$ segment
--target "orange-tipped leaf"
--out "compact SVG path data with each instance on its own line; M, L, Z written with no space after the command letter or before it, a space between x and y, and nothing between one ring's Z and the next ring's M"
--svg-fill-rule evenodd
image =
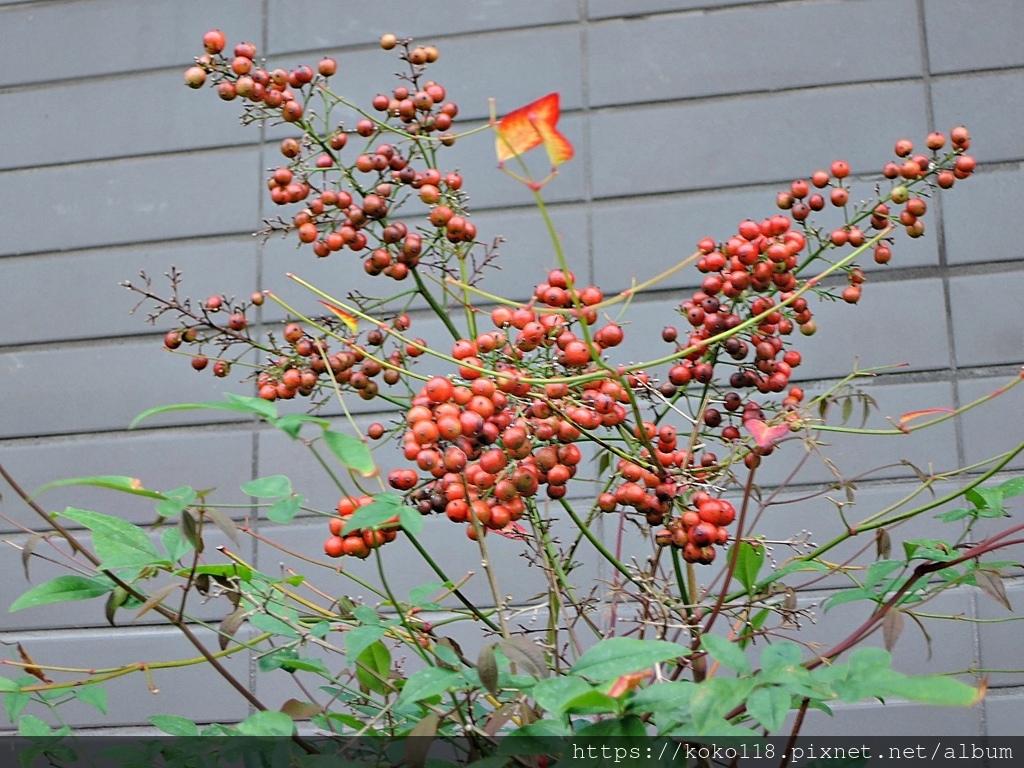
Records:
M572 158L574 154L574 147L555 127L560 115L559 93L555 92L543 97L532 103L510 112L497 125L496 149L499 163L503 163L509 159L521 155L538 146L543 145L552 164L556 166Z

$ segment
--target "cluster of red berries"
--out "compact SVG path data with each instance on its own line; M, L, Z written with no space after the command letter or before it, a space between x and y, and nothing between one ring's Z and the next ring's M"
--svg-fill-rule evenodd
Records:
M219 30L211 30L203 35L203 45L206 53L196 59L196 64L185 71L185 84L197 90L205 84L208 74L213 73L217 76L217 91L221 99L228 101L241 97L255 104L261 104L289 123L301 120L305 111L301 90L313 82L317 75L328 77L337 71L337 62L328 57L320 61L315 72L309 65L301 65L290 71L279 69L268 71L256 65L257 48L254 44L243 42L235 45L230 61L223 52L227 45L226 36Z
M790 228L790 221L785 216L777 215L759 222L747 220L739 225L737 234L720 244L707 237L699 243L698 269L706 275L699 289L680 305L679 310L692 329L681 343L676 327L667 327L662 334L664 341L675 343L678 350L691 350L668 371L668 387L661 391L669 395L693 381L708 385L715 377L715 369L727 356L736 369L728 380L733 388L756 388L760 393L781 392L787 387L793 369L800 365L802 358L796 350L786 350L782 337L790 334L796 326L806 335L814 333L816 328L807 300L802 296L792 297L797 285L795 272L799 255L806 245L806 236ZM719 342L716 337L728 333L755 316L761 319L750 330L730 335Z
M660 547L671 546L682 550L682 557L688 562L708 564L714 560L716 554L715 545L722 546L728 541L729 535L727 528L735 519L736 510L728 500L714 498L704 491L696 491L688 501L693 508L688 508L662 528L655 533L655 541Z
M329 522L330 537L324 542L324 552L331 557L337 558L348 555L363 559L369 556L372 550L392 541L397 537L398 523L397 516L380 527L374 528L356 529L343 534L344 525L357 509L373 504L374 498L364 495L356 497L345 496L340 499L337 506L338 517L332 517Z
M266 183L273 203L285 205L305 202L306 207L280 226L293 232L321 258L346 248L365 256L364 269L370 275L383 274L396 280L405 279L418 264L424 249L423 233L400 221L388 221L389 210L402 201L406 190L412 190L427 207L428 230L440 230L450 243L473 243L477 233L475 224L466 218L459 193L463 180L457 172L443 174L434 167L414 168L416 157L425 158L424 150L414 139L405 154L392 144L370 145L351 162L343 162L341 153L353 135L370 140L379 135L388 119L397 118L406 137L437 135L435 142L450 147L455 137L447 132L459 110L441 84L431 81L418 84L424 68L439 58L434 46L411 47L390 34L380 40L385 51L402 44L406 50L401 56L413 67L407 83L397 86L390 97L381 93L372 101L375 109L386 114L382 121L361 117L350 131L340 126L316 143L311 152L299 138L289 137L280 142L280 152L290 163L273 169ZM308 65L268 71L255 65L256 47L247 42L236 46L231 60L222 54L227 40L218 29L204 34L205 54L184 74L187 86L201 88L211 72L216 78L218 92L223 99L246 98L250 103L250 119L280 118L287 122L307 124L314 116L305 112L311 94L326 87L326 80L338 70L336 60L324 57L315 70Z
M601 444L620 459L596 506L605 512L632 511L658 530L656 543L678 547L687 562L708 563L728 540L736 509L705 491L733 460L755 468L786 426L767 427L764 410L795 413L805 394L789 382L803 357L785 341L795 330L811 336L817 326L804 291L831 291L801 282L801 271L832 248L864 246L870 235L900 224L911 237L923 234L929 186L946 189L975 170L967 130L957 126L946 136L936 132L925 139L930 154L915 154L912 142L901 138L882 172L893 187L869 203L851 201L851 167L841 160L792 183L775 198L782 212L759 221L745 219L724 242L705 237L697 245L701 286L678 306L687 330L666 326L661 338L676 348L664 380L655 389L646 371L610 364L604 352L623 343L624 331L618 323L598 321L606 297L597 286L579 287L571 271L551 270L526 304L496 307L490 314L494 329L456 340L451 350L456 377L433 376L409 401L401 431L404 457L416 467L393 470L387 481L423 514L441 513L464 526L471 539L489 530L505 530L523 516L538 493L562 499L582 460L578 442L609 429L616 443ZM466 214L462 175L437 169L434 149L455 142L450 130L459 110L440 83L423 79L425 68L438 59L437 49L385 34L379 43L386 51L399 47L410 69L397 86L371 100L376 119L366 112L352 127L317 125L310 97L319 92L331 103L342 102L326 87L338 64L326 57L318 65L268 71L256 64L256 47L242 42L227 56L225 35L214 29L203 37L205 52L185 74L186 84L196 89L212 78L222 99L246 98L248 120L279 119L299 126L305 138L285 138L279 148L286 162L270 170L267 185L273 203L304 207L272 228L291 232L320 258L345 249L361 255L365 272L401 280L425 267L447 271L475 245L478 231ZM408 361L424 352L426 341L407 339L408 316L401 315L334 352L295 322L284 328L284 345L275 348L257 379L260 396L268 400L310 396L329 378L371 400L380 392L378 382L401 384ZM394 537L397 524L341 536L344 519L371 497L343 498L324 549L330 556L362 556ZM702 386L702 406L684 441L664 419L672 407L648 422L637 412L643 401L672 405L693 383ZM224 308L220 297L210 297L200 324L224 338L248 339L244 305L221 328L207 316ZM846 264L842 300L857 303L866 277L856 264ZM166 335L167 347L208 342L188 326ZM844 217L840 227L818 228L810 217L830 205ZM890 241L881 238L873 248L876 263L891 259ZM740 393L747 389L782 400L762 405ZM375 423L367 435L379 440L388 430ZM721 461L713 449L716 441L730 453ZM209 360L196 354L192 366L205 369ZM228 364L220 359L213 372L225 376ZM418 209L400 222L393 213ZM743 442L744 427L755 439Z
M501 530L520 518L525 510L524 498L535 495L542 484L547 484L549 497L564 496L566 483L574 476L582 454L574 444L544 445L537 437L542 434L549 441L559 436L542 430L537 420L515 416L516 393L523 394L530 389L510 377L496 381L487 377L474 378L468 385L454 385L448 378L438 376L429 379L414 399L405 419L404 456L419 468L394 470L388 476L389 485L404 492L419 487L416 496L421 513L444 512L451 521L467 524L467 535L476 539L478 522L484 529ZM579 430L561 433L568 441L579 437ZM427 473L431 479L421 486L420 471Z
M365 345L351 344L349 349L331 354L327 338L316 339L307 334L299 323L288 323L283 330L283 338L290 346L290 353L280 356L261 371L257 378L258 395L268 401L311 395L321 383L333 381L355 392L364 400L372 400L379 392L378 379L392 387L400 382L402 366L407 356L413 357L422 353L413 345L405 349L395 349L385 355L379 351L371 352L369 348L378 348L385 343L387 336L382 329L373 329L366 334ZM399 331L407 330L411 324L410 318L403 314L396 318L391 326Z
M912 194L910 186L932 178L935 187L950 189L957 179L966 179L976 168L976 160L965 153L970 146L969 132L962 125L951 129L948 139L951 150L945 157L939 155L947 146L947 136L940 132L930 132L924 143L931 154L915 153L913 142L904 138L897 141L893 150L901 162L887 162L882 169L882 176L894 182L885 200L868 209L857 206L850 212L850 192L844 181L851 175L850 166L843 160L834 161L828 171L816 170L809 179L799 179L792 182L790 189L779 192L775 201L780 209L789 210L794 220L801 223L806 222L812 213L823 210L828 203L847 212L845 224L826 233L821 240L837 248L848 244L855 247L863 245L867 238L859 223L867 219L872 229L882 230L898 222L910 237L921 237L925 230L922 218L928 206L922 196ZM874 260L881 265L891 260L891 245L883 240L874 246ZM843 299L854 304L859 297L859 289L844 291ZM888 202L904 206L898 213L891 212ZM860 285L851 280L851 286Z

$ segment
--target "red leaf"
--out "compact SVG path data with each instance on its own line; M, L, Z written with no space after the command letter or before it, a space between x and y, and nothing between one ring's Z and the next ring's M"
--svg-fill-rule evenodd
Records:
M651 677L651 669L619 676L606 694L614 699L637 687Z
M920 417L938 413L954 413L953 409L945 408L934 408L911 412L904 414L899 418L898 426L901 431L909 431L904 427L908 422Z
M776 442L789 433L789 426L786 424L780 424L769 427L765 422L757 419L748 419L743 423L746 428L754 438L756 444L761 448L768 448L773 446Z
M512 521L502 528L492 532L507 538L520 540L526 538L527 534L527 529L517 522Z
M334 314L339 317L352 333L356 333L357 329L357 321L355 317L338 307L328 302L321 300L320 303L322 304Z
M552 93L534 102L519 108L506 115L497 126L496 148L499 164L543 144L552 164L558 165L572 158L574 154L573 146L555 127L560 115L559 93Z

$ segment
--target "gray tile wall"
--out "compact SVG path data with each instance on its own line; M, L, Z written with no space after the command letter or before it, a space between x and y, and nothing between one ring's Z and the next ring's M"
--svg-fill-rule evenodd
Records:
M287 473L316 506L331 507L333 492L293 444L225 413L181 412L124 432L134 415L156 404L215 399L229 386L160 351L163 329L146 326L118 281L179 266L192 296L276 288L290 302L304 295L280 275L290 269L338 293L368 285L357 265L336 259L319 262L277 240L262 248L251 236L268 209L262 182L282 129L242 129L235 106L183 89L180 78L208 28L221 27L232 41L253 40L276 65L337 56L340 87L357 100L387 88L395 61L374 45L381 32L416 35L442 48L436 72L469 120L486 118L488 96L507 109L558 89L565 112L561 127L578 152L545 193L579 278L616 291L672 265L703 236L726 237L739 220L771 214L776 189L841 155L862 178L865 191L896 139L966 122L972 129L978 176L942 195L928 215L928 238L898 244L891 266L870 269L862 306L821 305L819 336L801 341L807 362L796 377L812 392L859 365L907 364L870 385L884 415L969 402L1005 384L1024 360L1020 299L1024 284L1024 245L1014 231L1024 212L1024 61L1018 39L1024 16L1020 0L673 0L506 2L421 0L388 7L309 0L301 10L282 0L150 3L127 0L0 0L0 461L30 489L57 477L110 473L136 475L149 487L168 489L187 482L238 499L237 485L256 475ZM1024 439L1022 389L937 431L870 444L835 436L830 455L851 471L891 464L858 494L858 520L914 490L914 472L899 459L943 470L1006 450ZM174 633L148 624L107 627L97 606L79 602L59 615L32 610L0 620L3 641L18 641L52 662L113 664L127 657L160 660L194 655ZM526 191L495 171L490 140L461 143L451 155L470 183L482 239L508 235L501 288L508 296L525 297L555 261ZM955 648L940 623L932 627L946 654L928 664L913 628L896 654L907 672L932 671L942 666L1023 669L1015 625L989 598L962 589L935 608L983 623L955 622ZM177 713L209 721L242 718L247 708L209 673L194 667L187 680L161 676L157 697L131 676L112 689L109 718L81 708L68 715L82 727L144 725L150 712ZM899 717L877 706L847 707L846 732L1016 734L1024 703L1024 674L993 675L989 700L971 713L899 705ZM646 356L695 273L683 270L634 304L624 357ZM245 543L242 552L268 573L320 553L323 525L306 516L273 533L291 552ZM805 502L767 510L764 530L783 537L805 527L821 538L838 529L832 504ZM75 504L149 521L151 508L95 491L59 490L42 498L49 510ZM0 534L17 547L37 523L5 490ZM25 588L17 552L0 548L4 606ZM807 491L829 481L824 464L811 462L796 480ZM497 540L491 549L500 564L524 569L511 541ZM259 683L273 708L294 692L280 682ZM612 577L606 568L583 556L580 582ZM509 590L524 601L543 586L538 579L516 579ZM824 643L844 631L831 614L812 633ZM452 532L439 521L427 538L443 548ZM445 555L458 573L476 568L473 557ZM809 733L835 732L828 718L810 718ZM478 575L467 588L476 598L489 599ZM405 590L422 576L409 567L398 584ZM229 663L245 679L247 661L239 654ZM421 321L415 333L429 337L438 324ZM350 566L375 584L369 563ZM376 406L355 403L364 424ZM1024 599L1019 584L1009 591L1017 609ZM783 480L781 467L764 473L772 483ZM264 319L281 320L280 310L267 306ZM916 522L912 536L936 530ZM396 562L412 552L395 545Z

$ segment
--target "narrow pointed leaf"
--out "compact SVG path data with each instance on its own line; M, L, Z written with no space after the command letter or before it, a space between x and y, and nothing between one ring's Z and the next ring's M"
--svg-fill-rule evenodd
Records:
M1003 580L1000 575L991 571L979 569L973 574L978 586L983 592L994 600L1002 605L1008 610L1012 611L1012 607L1009 601Z
M319 705L309 702L300 701L291 697L281 706L280 711L294 720L307 720L323 712L323 708Z
M115 626L115 620L116 612L127 600L129 596L127 591L122 587L116 586L108 597L105 606L105 616L108 622L111 626Z
M129 429L133 429L142 421L152 416L164 413L185 410L210 409L252 414L268 419L276 417L277 413L276 407L268 401L258 398L227 394L228 402L220 402L190 403L159 406L148 410L136 417L129 425Z
M748 592L753 595L753 588L757 580L758 574L765 558L765 548L759 544L755 545L747 541L740 541L737 555L735 576Z
M905 624L905 620L902 611L896 610L890 610L885 615L882 622L883 636L884 643L886 650L892 651L903 632Z
M495 643L484 645L478 656L477 667L477 671L482 684L493 696L499 694L498 677L498 667L495 652Z
M572 667L573 673L596 681L611 681L624 674L635 672L652 667L656 664L688 655L690 650L676 643L654 640L642 640L624 637L613 637L601 641L583 654Z
M204 546L202 539L199 533L198 524L195 517L188 509L181 511L179 522L179 528L185 540L190 543L197 553L202 553Z
M88 599L106 594L114 588L114 584L104 577L87 578L75 575L62 575L35 587L21 595L8 609L11 612L52 603L82 600Z
M428 667L413 674L406 682L399 697L399 703L415 702L442 694L459 680L459 675L456 671L435 667Z
M237 528L234 522L222 510L211 508L203 508L203 514L208 517L216 526L220 530L236 545L240 544Z
M181 588L181 584L177 583L172 583L165 586L157 591L145 601L138 612L134 615L133 622L137 621L139 618L157 606L172 593Z
M320 300L320 303L326 307L330 311L341 320L351 333L355 334L357 330L358 321L353 315L337 306L324 300Z
M222 651L226 649L230 641L244 622L246 617L246 611L242 608L237 608L222 620L219 627L219 644Z
M409 737L406 741L404 752L405 762L408 768L425 768L427 753L437 732L440 721L439 715L430 711L409 733Z
M124 476L98 476L64 479L53 481L42 486L33 492L32 497L36 497L45 491L53 488L72 485L83 485L101 487L141 496L158 499L162 499L166 497L161 493L145 489L140 479Z
M550 673L543 651L537 644L525 637L515 636L498 642L509 661L522 667L524 672L539 679L547 678Z
M26 581L31 581L29 569L32 554L37 544L45 538L44 534L39 533L35 533L27 539L21 550L21 558Z

